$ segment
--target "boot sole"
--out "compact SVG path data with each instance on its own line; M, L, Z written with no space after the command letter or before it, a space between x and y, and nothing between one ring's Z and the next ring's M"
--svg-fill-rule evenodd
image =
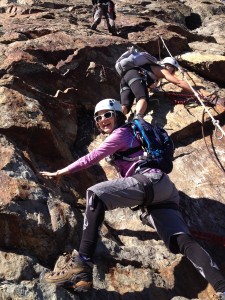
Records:
M93 287L93 283L91 282L90 282L81 281L77 283L72 282L68 282L63 285L64 286L67 288L72 289L77 292L87 292Z

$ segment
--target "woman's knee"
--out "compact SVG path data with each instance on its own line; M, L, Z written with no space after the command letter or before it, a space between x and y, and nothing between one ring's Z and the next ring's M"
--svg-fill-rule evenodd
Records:
M171 243L172 247L178 248L177 249L181 254L185 255L187 250L191 247L192 247L197 243L193 237L191 235L183 233L184 234L173 235L175 236L171 237Z

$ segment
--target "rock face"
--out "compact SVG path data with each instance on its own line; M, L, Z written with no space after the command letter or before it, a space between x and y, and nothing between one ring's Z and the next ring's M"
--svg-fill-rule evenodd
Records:
M94 282L95 289L86 295L75 294L71 291L51 285L45 285L38 280L41 272L52 268L58 256L78 248L81 237L86 188L98 182L116 177L115 171L103 161L97 166L63 178L59 184L40 176L38 171L45 170L54 171L67 165L97 146L104 137L97 135L92 118L94 106L100 100L108 97L119 99L119 78L114 67L115 61L128 47L133 45L150 52L159 59L168 55L165 44L172 55L176 55L185 72L185 77L190 83L211 93L215 92L221 97L225 97L225 71L224 1L163 1L131 1L125 0L115 1L117 16L116 21L118 36L110 36L103 20L96 31L91 30L92 14L91 1L53 0L46 1L24 0L18 1L1 0L0 5L0 154L0 299L50 299L132 299L147 300L212 299L214 291L187 260L180 255L171 255L153 229L141 223L138 212L134 212L129 209L120 209L107 213L95 257ZM188 101L184 104L175 104L175 93L180 90L164 82L162 87L165 91L152 96L147 120L159 123L171 134L176 146L174 168L170 176L180 191L182 212L195 237L212 254L225 276L224 249L225 227L225 200L224 174L225 163L224 132L225 109L220 105L203 107L198 101ZM218 120L219 126L212 120Z

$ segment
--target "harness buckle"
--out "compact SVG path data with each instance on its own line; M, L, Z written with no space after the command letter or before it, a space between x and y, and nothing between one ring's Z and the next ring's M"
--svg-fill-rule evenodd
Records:
M144 212L140 215L140 220L141 220L143 225L149 225L148 219L147 219L149 215L150 214L146 211Z

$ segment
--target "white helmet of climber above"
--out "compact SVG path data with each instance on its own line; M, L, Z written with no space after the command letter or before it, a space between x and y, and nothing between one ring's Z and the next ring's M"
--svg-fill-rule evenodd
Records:
M122 108L120 103L116 100L112 99L108 98L110 99L106 99L102 100L96 104L94 113L95 114L100 111L105 110L110 110L115 111L122 112Z
M178 62L172 57L168 57L164 58L164 59L160 61L160 65L165 66L165 64L169 64L176 68L177 71L179 67L179 66Z

